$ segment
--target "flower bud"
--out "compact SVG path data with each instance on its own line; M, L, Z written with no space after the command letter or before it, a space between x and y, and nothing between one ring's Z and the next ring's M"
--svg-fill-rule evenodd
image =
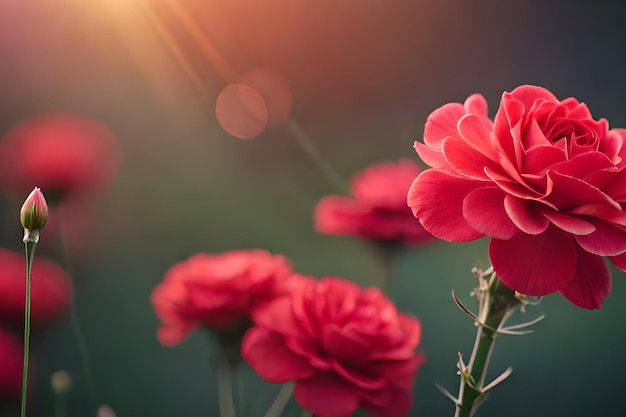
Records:
M25 201L20 211L20 220L25 232L24 237L24 242L30 241L37 242L39 238L39 232L45 225L48 212L48 206L41 190L36 186Z

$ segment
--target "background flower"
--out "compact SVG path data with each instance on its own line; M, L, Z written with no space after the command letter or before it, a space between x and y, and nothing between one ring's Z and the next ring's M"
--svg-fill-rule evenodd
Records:
M6 330L0 327L0 397L20 397L22 386L23 346L20 340L15 336Z
M392 302L377 288L363 289L354 283L337 278L327 277L318 282L311 281L289 296L279 298L253 313L253 318L257 326L249 330L242 343L242 354L260 376L273 383L295 382L294 394L299 403L317 416L339 417L351 415L361 406L377 416L386 417L405 416L413 404L412 390L416 371L425 358L415 350L420 341L421 325L415 318L398 312Z
M406 201L407 192L414 178L422 171L416 162L409 160L402 160L398 162L385 163L372 166L355 176L350 187L353 197L331 196L325 197L316 206L314 216L316 230L321 233L335 235L350 235L375 240L408 244L416 244L429 240L432 236L419 224L415 222Z
M250 311L260 303L266 301L287 290L292 272L290 262L281 255L274 255L262 250L237 250L218 255L198 254L172 267L166 274L163 282L154 289L152 295L152 303L157 315L163 323L158 332L158 338L163 345L171 346L180 343L197 328L203 325L222 332L248 326Z
M416 143L416 151L433 169L422 172L411 187L407 201L424 227L440 238L452 241L469 241L485 235L492 237L489 252L495 271L506 285L524 294L538 296L559 291L575 305L586 308L600 308L611 287L610 271L601 256L607 256L621 269L626 270L626 212L621 208L626 202L625 152L623 147L626 131L619 129L609 130L607 120L594 120L586 106L573 98L560 101L549 91L540 87L525 85L503 95L493 125L487 117L487 105L481 95L470 96L463 105L456 103L448 104L434 111L427 120L423 144Z
M31 293L31 317L33 325L40 324L52 320L65 310L70 304L73 292L70 277L62 268L52 261L35 257L32 270ZM0 320L7 320L19 327L23 325L25 305L25 281L26 271L24 254L0 248Z
M8 194L23 198L33 186L41 187L51 203L70 193L83 193L99 189L109 183L119 167L120 161L120 151L117 141L108 129L96 121L74 114L51 114L25 120L9 130L0 142L0 185Z

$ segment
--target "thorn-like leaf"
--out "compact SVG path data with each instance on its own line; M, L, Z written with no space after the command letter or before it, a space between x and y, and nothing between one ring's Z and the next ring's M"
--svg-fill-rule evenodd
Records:
M489 384L482 389L482 393L486 393L487 392L505 380L510 376L513 371L512 367L508 367L501 375L496 378Z
M460 406L460 401L455 397L447 390L440 385L436 383L435 384L436 388L445 396L458 406Z
M466 373L467 367L463 360L462 353L460 352L458 352L458 362L457 366L458 366L460 372L465 373Z
M512 330L521 329L535 324L541 321L545 318L545 314L544 314L530 321L523 323L506 327L507 330Z
M496 331L500 334L504 334L514 336L519 336L529 334L534 332L535 331L531 329L529 330L521 330L517 331L515 330L511 330L507 327L508 328L502 328Z
M464 305L459 299L456 294L454 290L452 290L452 297L458 307L466 314L476 322L480 321L479 320L477 316L470 310L466 307Z

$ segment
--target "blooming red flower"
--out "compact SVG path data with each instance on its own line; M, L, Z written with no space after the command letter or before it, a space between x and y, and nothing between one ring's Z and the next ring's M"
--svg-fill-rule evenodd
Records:
M93 120L72 114L53 114L30 119L18 124L9 131L0 142L0 187L14 196L21 197L29 192L33 186L41 187L52 202L69 193L81 193L99 188L109 183L118 168L120 160L120 150L117 142L111 133L101 124Z
M611 274L602 257L607 256L619 269L626 270L626 165L624 145L626 130L609 128L607 120L594 120L587 107L572 97L559 101L549 90L525 84L504 95L493 123L487 116L487 103L481 95L472 95L464 103L447 104L431 113L426 123L423 144L416 142L415 147L421 158L433 168L420 174L411 187L408 197L409 205L424 227L436 236L449 241L469 241L486 235L491 237L489 253L495 272L507 286L526 295L539 296L559 291L575 305L585 308L599 308L611 289Z
M20 340L8 331L0 327L0 396L5 397L17 397L21 394L23 365L23 345Z
M71 281L66 272L54 262L36 257L33 262L31 282L31 317L33 324L39 324L49 321L57 316L69 306L73 294ZM0 320L5 319L13 322L18 325L23 325L25 306L25 298L26 292L25 288L26 272L24 254L15 252L5 249L0 249Z
M409 160L403 160L398 162L380 164L372 166L355 176L352 182L351 191L354 197L330 196L323 198L318 204L314 212L315 226L316 230L321 233L335 235L351 235L381 241L411 244L421 243L433 237L414 219L407 205L406 197L408 190L414 178L421 172L421 168L416 162Z
M242 344L242 355L261 377L273 383L295 382L294 396L304 408L321 417L340 417L352 415L360 406L379 417L402 417L409 411L413 403L413 386L415 374L425 358L415 350L420 341L421 325L415 318L398 312L392 302L377 288L363 289L354 283L328 276L320 281L310 281L288 296L278 298L252 313L256 326L247 331Z
M249 316L252 309L289 289L292 272L290 262L281 255L274 255L262 250L237 250L218 255L198 254L172 267L166 274L163 282L154 289L152 295L152 303L158 317L163 323L158 332L158 338L163 345L172 346L182 342L185 338L200 326L205 326L218 331L224 331L236 329L250 322Z

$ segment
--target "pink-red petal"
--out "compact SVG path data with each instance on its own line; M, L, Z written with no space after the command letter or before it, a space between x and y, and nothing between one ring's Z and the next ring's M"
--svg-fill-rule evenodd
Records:
M431 169L423 172L418 176L411 186L408 193L408 204L425 229L435 236L441 239L458 242L476 240L484 235L477 231L464 219L462 211L463 201L469 192L484 185L482 182L457 178Z
M424 143L433 148L440 148L442 139L451 136L458 136L457 125L458 120L465 114L465 110L462 104L458 103L448 103L435 110L429 115L425 124L424 135Z
M618 268L623 271L626 271L626 253L623 254L609 257L609 258L614 265Z
M296 382L294 390L294 396L301 406L315 415L330 417L349 417L358 409L360 404L359 397L356 391L350 384L331 374L321 374L310 378L301 380Z
M604 301L611 291L611 273L603 258L599 256L589 253L579 247L577 249L577 258L576 273L573 281L567 286L560 290L561 294L578 307L589 309L600 309Z
M242 356L260 376L270 382L277 383L283 383L309 377L316 372L309 364L305 358L295 354L285 346L284 338L276 333L262 327L253 327L246 334L242 342Z
M414 144L414 148L417 153L424 163L435 169L444 169L449 165L445 158L441 149L442 148L433 148L429 146L422 143L416 141Z
M514 98L522 103L526 109L530 109L534 103L538 100L542 100L550 102L559 102L559 100L548 90L542 87L531 85L521 85L513 90L510 94Z
M464 176L479 180L488 180L484 170L486 166L490 166L492 162L480 152L468 145L464 139L455 137L447 137L442 143L443 151L446 159L450 167L456 172Z
M595 226L591 223L579 217L550 210L545 210L542 214L554 224L554 225L567 232L577 235L588 235L596 230Z
M505 211L504 200L506 195L499 187L487 187L472 190L463 201L463 215L470 225L476 230L485 235L504 240L511 238L519 230L511 220Z
M623 226L615 225L601 221L595 221L594 224L596 230L590 234L575 236L576 240L581 247L590 253L601 256L614 256L626 252L626 230Z
M519 229L528 234L533 235L537 235L543 233L548 227L550 222L543 214L546 207L534 200L525 200L507 194L504 200L504 205L506 212L511 220Z
M505 285L525 295L538 296L546 295L563 289L573 281L576 271L576 245L571 235L553 226L540 235L528 235L520 232L508 240L491 239L489 250L489 254L494 270Z

